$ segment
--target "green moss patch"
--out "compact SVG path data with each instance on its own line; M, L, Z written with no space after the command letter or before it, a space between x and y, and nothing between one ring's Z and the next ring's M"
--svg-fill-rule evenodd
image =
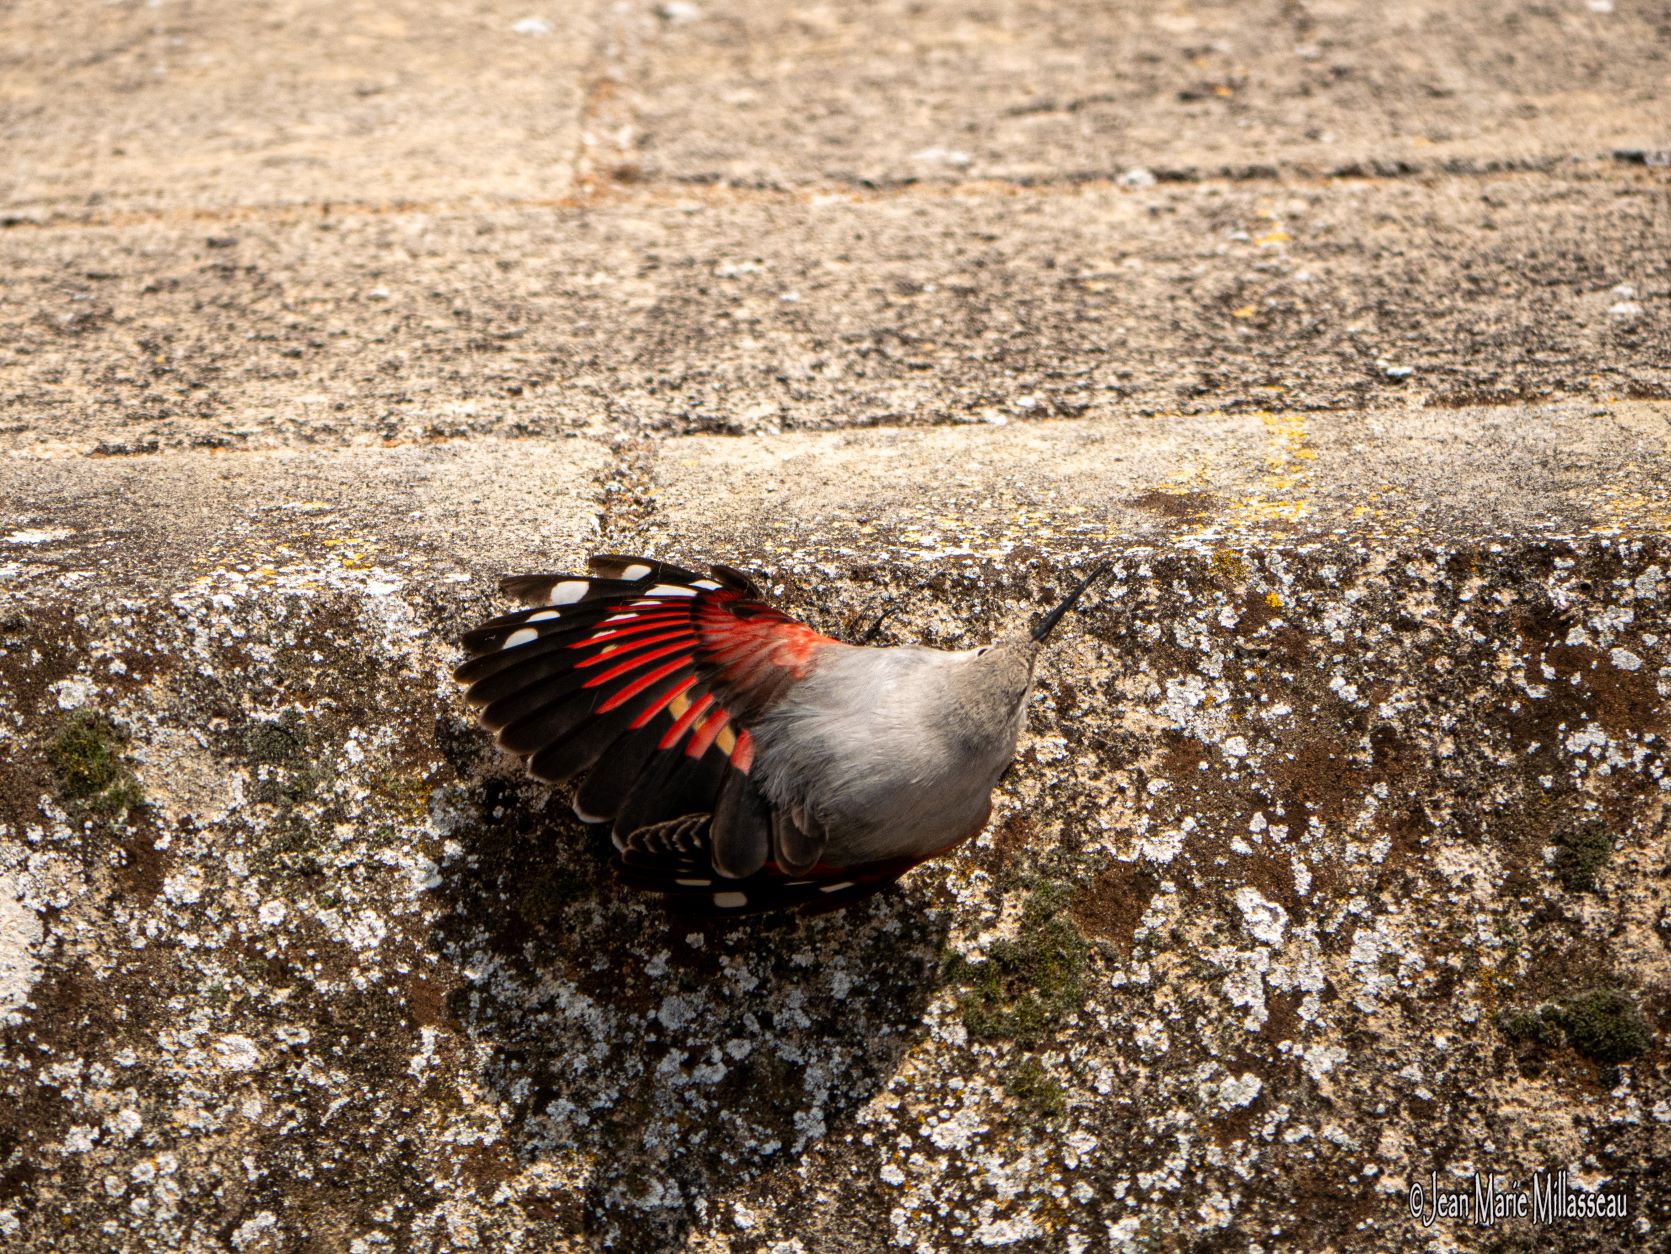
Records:
M60 783L62 796L74 812L116 818L144 804L144 795L125 750L130 742L126 734L105 716L89 710L76 710L66 717L46 750Z
M1066 1095L1062 1084L1053 1077L1040 1059L1029 1056L1009 1070L1004 1081L1004 1089L1037 1116L1053 1119L1066 1111Z
M1016 939L994 942L984 963L975 964L958 954L948 963L947 976L951 981L973 985L958 1001L959 1013L971 1039L986 1041L1010 1040L1030 1049L1046 1041L1059 1024L1081 1004L1088 945L1068 912L1069 894L1061 886L1048 884L1035 888L1025 906Z
M1588 822L1562 832L1557 836L1553 869L1562 886L1570 892L1595 892L1598 887L1598 873L1610 858L1613 850L1613 840L1600 822Z
M1652 1032L1638 1005L1627 991L1614 987L1599 987L1525 1011L1500 1014L1498 1024L1506 1036L1518 1043L1556 1047L1566 1043L1583 1056L1602 1064L1624 1063L1645 1053L1652 1046Z
M288 709L276 717L252 720L241 731L244 750L254 767L250 798L257 803L274 809L259 825L252 844L252 866L263 873L285 872L305 877L323 873L323 857L328 846L331 824L317 803L330 778L329 770L302 715Z
M1620 1063L1645 1053L1652 1043L1652 1034L1640 1009L1627 992L1616 988L1603 988L1585 991L1560 1003L1561 1024L1572 1046L1582 1054L1602 1063Z
M291 767L304 760L308 747L308 737L301 718L294 710L287 710L275 718L252 721L245 727L243 735L245 750L255 763L280 767Z
M565 906L591 896L593 892L593 885L579 876L562 869L549 869L538 874L517 899L516 908L520 917L530 925L537 926L553 922Z

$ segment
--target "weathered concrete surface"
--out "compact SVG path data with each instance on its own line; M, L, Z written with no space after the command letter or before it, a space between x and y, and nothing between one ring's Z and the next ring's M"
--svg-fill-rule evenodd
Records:
M70 6L23 0L0 9L0 204L23 219L102 212L168 209L190 218L234 206L302 203L383 204L436 198L551 198L568 192L581 148L580 105L587 86L583 74L599 32L587 3L568 4L561 24L497 0L439 0L435 3L296 0L255 6L133 1Z
M213 227L159 223L0 232L8 298L0 307L0 441L12 448L120 452L196 444L245 446L581 429L667 433L1275 408L1311 409L1412 402L1443 406L1556 397L1671 397L1671 197L1661 172L1603 167L1555 184L1543 177L1269 186L1202 186L805 199L650 196L600 210L302 216Z
M242 453L190 452L163 459L16 459L0 463L0 499L7 500L1 554L9 590L16 592L37 579L84 588L94 597L163 598L212 569L238 571L257 587L284 571L339 565L399 586L493 579L509 564L540 562L545 553L567 554L597 532L605 495L599 484L611 465L608 450L592 441L561 439L554 441L435 443L421 446Z
M666 444L647 503L657 542L736 535L746 518L748 548L775 557L807 543L862 561L877 557L932 564L959 558L1003 559L1013 552L1090 553L1168 537L1208 545L1348 535L1388 543L1538 534L1633 533L1671 529L1665 469L1671 454L1671 406L1660 403L1566 404L1535 409L1380 410L1323 418L1290 412L1219 415L1179 422L1162 419L1043 421L977 429L892 430L790 435L747 441L717 436Z
M972 6L951 0L900 0L860 6L776 4L769 0L714 0L646 39L634 83L642 97L641 161L647 173L684 180L775 186L840 181L1056 180L1133 172L1192 177L1277 171L1320 174L1413 168L1488 170L1671 146L1665 109L1671 17L1662 5L1401 2L1375 5L1226 0L1178 5L1013 0Z
M1033 6L506 5L194 7L168 1L61 12L28 2L0 14L0 931L0 1245L30 1250L730 1250L1658 1248L1671 1225L1671 881L1666 822L1671 649L1671 282L1663 5ZM497 575L632 548L751 564L788 608L846 634L893 605L884 638L963 645L1036 610L1094 560L1112 575L1045 657L1023 751L981 839L849 916L691 929L616 887L559 796L518 779L467 720L447 677L456 632L497 607ZM1634 1189L1629 1218L1490 1230L1409 1219L1411 1184L1566 1169L1583 1185Z

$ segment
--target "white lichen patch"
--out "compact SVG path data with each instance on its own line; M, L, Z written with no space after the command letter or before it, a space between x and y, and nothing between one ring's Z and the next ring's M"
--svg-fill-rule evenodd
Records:
M1269 966L1269 951L1259 950L1250 952L1216 951L1214 957L1226 970L1223 985L1224 995L1231 1004L1243 1012L1242 1025L1247 1031L1259 1031L1268 1019L1264 975Z
M1227 1076L1217 1086L1215 1096L1219 1105L1225 1109L1233 1109L1246 1106L1255 1100L1263 1090L1264 1084L1260 1078L1249 1071L1236 1076Z
M70 528L27 528L12 531L4 537L5 542L13 545L32 546L43 545L65 539L76 533Z
M137 778L147 800L172 822L187 816L199 823L218 823L245 802L244 774L227 770L225 763L209 749L204 733L162 727L151 732L132 752Z
M214 1045L214 1055L216 1063L223 1070L234 1072L250 1071L260 1065L261 1055L255 1043L246 1036L232 1034L220 1038Z
M44 929L39 915L22 901L23 889L15 875L0 872L0 1023L17 1022L19 1008L25 1005L41 973L39 948L44 938Z
M1242 887L1235 891L1235 902L1241 914L1244 928L1250 936L1266 945L1277 946L1284 941L1289 921L1287 911L1279 904L1269 900L1254 887Z
M86 706L95 695L98 688L92 679L80 675L54 682L49 688L61 710L74 710Z

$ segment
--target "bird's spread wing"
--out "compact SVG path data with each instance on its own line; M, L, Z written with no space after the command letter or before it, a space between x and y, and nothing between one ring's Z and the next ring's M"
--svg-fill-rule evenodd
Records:
M505 580L503 587L527 607L492 620L462 638L472 656L455 671L482 723L539 778L557 783L587 771L574 808L586 822L611 822L619 869L627 880L694 906L735 913L793 905L841 905L894 879L910 864L837 869L818 862L824 836L805 815L774 812L750 777L755 745L748 729L760 711L809 670L816 650L838 643L764 604L747 576L723 566L706 576L647 558L595 557L589 575L529 575Z

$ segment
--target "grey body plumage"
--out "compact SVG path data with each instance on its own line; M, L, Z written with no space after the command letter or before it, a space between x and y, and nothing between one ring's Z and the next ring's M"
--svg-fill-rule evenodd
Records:
M992 788L1013 757L1031 685L1036 643L1025 639L954 653L917 646L830 648L820 654L810 674L796 686L795 701L775 704L756 726L756 769L760 790L773 803L803 817L825 835L821 860L843 866L893 858L929 856L963 839L985 823Z

